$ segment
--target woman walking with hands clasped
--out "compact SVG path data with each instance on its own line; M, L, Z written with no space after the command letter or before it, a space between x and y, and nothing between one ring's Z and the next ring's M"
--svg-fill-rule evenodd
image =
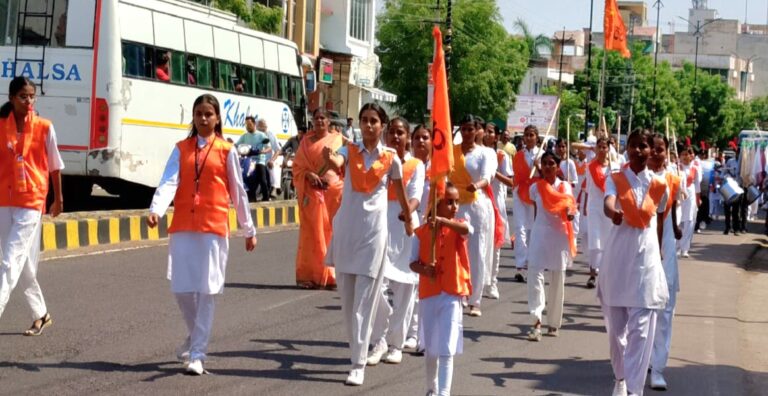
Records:
M36 85L26 77L15 77L9 85L9 100L0 109L0 147L6 147L0 151L0 217L0 247L2 251L2 261L0 265L0 317L3 312L13 289L19 284L32 311L33 325L23 334L29 336L40 335L45 327L53 324L36 277L38 265L41 224L41 216L45 209L49 177L53 180L54 201L50 209L51 216L56 217L62 210L63 201L60 171L64 166L58 150L55 131L50 121L37 116L33 108L36 97Z
M245 246L247 251L253 251L257 242L246 193L243 185L237 152L232 145L223 138L219 102L213 95L205 94L196 99L193 106L193 123L189 137L177 143L173 150L153 199L147 221L148 227L155 227L173 200L175 208L173 219L168 231L170 235L169 242L168 273L172 288L190 334L176 353L180 360L187 361L186 372L200 376L204 371L202 362L206 359L206 353L214 315L214 296L223 292L229 245L229 227L228 217L230 201L235 208L238 222L245 235Z

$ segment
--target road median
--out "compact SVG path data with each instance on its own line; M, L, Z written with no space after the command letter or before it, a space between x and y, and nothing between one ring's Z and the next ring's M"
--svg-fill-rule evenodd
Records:
M151 230L146 224L147 210L129 210L82 212L65 213L55 219L44 215L42 227L41 250L46 252L68 250L101 245L109 245L132 241L148 241L165 239L168 235L168 229L173 217L173 208L170 208L157 227ZM252 217L257 230L300 223L296 200L288 200L263 203L252 203L250 207ZM229 226L232 231L238 229L235 211L231 208L229 212Z

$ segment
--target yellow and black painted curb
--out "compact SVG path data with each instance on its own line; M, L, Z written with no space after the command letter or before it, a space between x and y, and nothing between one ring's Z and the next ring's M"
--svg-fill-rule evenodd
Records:
M172 209L167 213L155 228L149 228L146 224L147 210L129 214L91 218L55 220L43 220L42 228L41 251L67 250L100 245L107 245L130 241L159 240L168 237L168 229L173 217ZM251 213L254 224L258 230L271 227L295 224L299 224L299 209L295 201L285 201L285 203L263 206L251 206ZM238 228L235 210L230 208L229 215L229 225L231 231Z

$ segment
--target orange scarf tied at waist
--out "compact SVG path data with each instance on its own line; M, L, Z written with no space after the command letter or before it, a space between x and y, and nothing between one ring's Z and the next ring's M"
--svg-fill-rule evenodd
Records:
M642 206L638 209L636 201L629 182L624 173L616 173L611 176L616 186L618 198L624 215L624 220L626 224L632 227L642 229L647 228L656 212L658 205L666 190L666 185L663 179L653 178L648 192L643 199Z
M402 180L403 188L407 186L411 179L417 167L422 161L416 158L412 158L403 163L403 176ZM388 201L397 201L397 196L394 187L393 183L398 182L393 180L388 187Z
M492 188L490 184L485 186L484 190L491 199L494 215L495 222L494 225L494 248L498 249L502 247L505 241L505 230L504 219L499 209L496 201L494 197Z
M449 179L459 191L459 204L468 204L474 202L478 196L478 191L472 192L467 191L468 186L474 182L466 167L465 157L460 145L454 147L454 171L450 174Z
M378 158L366 172L363 156L357 144L351 144L347 146L348 148L348 157L351 181L353 190L361 193L370 194L381 181L384 176L390 169L393 159L393 153L386 151L381 152Z
M602 165L595 159L589 163L588 168L593 181L600 190L604 193L605 191L605 185L607 178L607 176L604 170Z
M526 160L524 151L517 152L513 160L514 182L515 186L519 189L517 191L520 199L524 204L532 205L533 203L530 197L529 189L531 185L540 178L530 178L531 169Z
M670 191L665 210L664 215L664 220L671 210L674 200L678 193L681 177L676 175L671 172L667 172L665 176L666 178L667 185Z
M576 256L577 252L576 242L574 236L573 224L568 220L567 216L569 212L576 213L576 204L572 195L565 193L565 183L561 183L559 189L557 190L545 180L539 180L536 184L545 210L554 215L559 216L566 232L569 242L569 247L572 259Z

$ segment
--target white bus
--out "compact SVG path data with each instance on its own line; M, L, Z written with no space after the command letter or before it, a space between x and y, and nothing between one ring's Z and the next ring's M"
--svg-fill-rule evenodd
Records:
M294 42L239 26L235 16L191 2L174 0L0 0L0 33L5 35L0 47L0 96L6 98L9 79L20 74L39 84L37 110L43 116L52 120L56 128L59 147L65 162L65 191L70 199L88 196L95 182L112 194L146 199L159 181L166 161L174 144L188 134L194 98L204 93L213 93L220 101L225 135L235 140L243 133L246 115L266 119L269 128L282 143L297 132L297 126L306 124L306 101L300 56Z

